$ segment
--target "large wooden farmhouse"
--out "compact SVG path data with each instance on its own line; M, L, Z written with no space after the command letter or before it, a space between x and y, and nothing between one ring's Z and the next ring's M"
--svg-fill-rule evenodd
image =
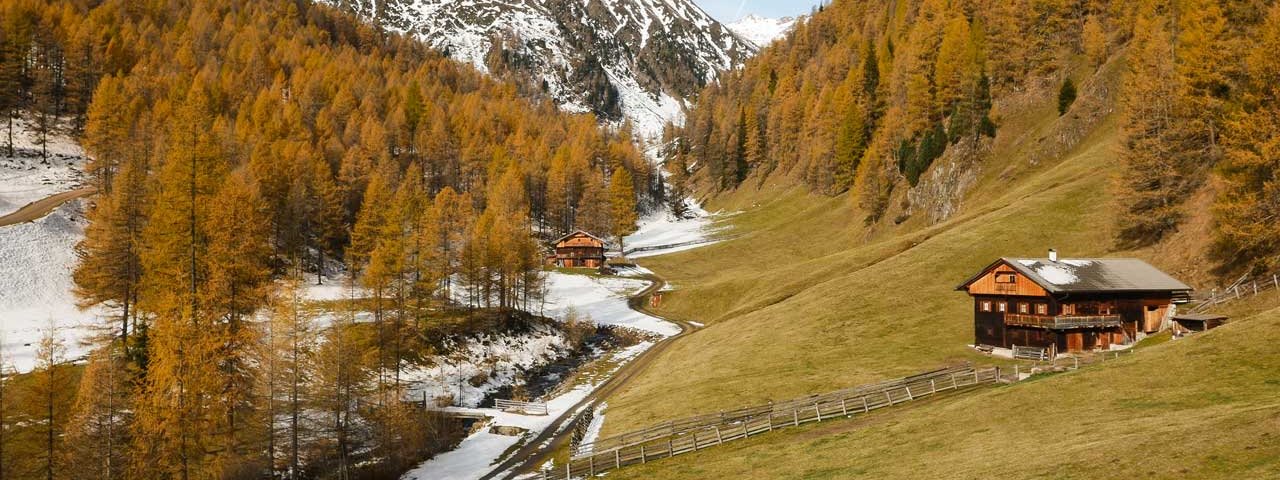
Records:
M553 254L549 259L555 266L575 268L583 267L588 268L599 268L605 264L605 256L606 242L602 239L582 230L577 230L554 240Z
M1070 352L1109 348L1113 345L1128 345L1144 335L1169 326L1176 304L1188 302L1191 288L1141 260L1126 258L1089 259L1059 259L1051 249L1049 258L1000 258L956 288L970 294L974 302L975 345L1008 348L1023 346L1044 348L1054 352Z

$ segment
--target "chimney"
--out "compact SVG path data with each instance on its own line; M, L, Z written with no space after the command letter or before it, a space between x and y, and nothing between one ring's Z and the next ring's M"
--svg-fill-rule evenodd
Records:
M1058 257L1057 252L1056 250L1051 248L1048 252L1048 257L1050 261L1055 263L1058 261Z

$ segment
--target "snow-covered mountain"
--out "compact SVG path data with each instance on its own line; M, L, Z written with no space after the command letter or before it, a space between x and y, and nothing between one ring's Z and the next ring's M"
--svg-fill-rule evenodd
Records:
M796 17L766 18L751 13L734 22L726 24L727 28L740 37L750 42L757 48L762 48L777 39L785 35L795 25Z
M656 137L666 120L681 122L683 100L695 94L720 71L737 65L754 52L755 47L729 31L690 0L326 0L377 22L385 29L409 33L461 61L467 62L495 76L517 80L527 93L546 94L568 111L591 111L610 121L630 120L639 134Z

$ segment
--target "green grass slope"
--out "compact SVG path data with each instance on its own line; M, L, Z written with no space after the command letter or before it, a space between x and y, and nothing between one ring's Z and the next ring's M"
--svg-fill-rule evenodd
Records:
M726 243L645 261L679 289L664 298L665 314L708 323L707 327L672 345L643 375L611 401L606 431L615 432L672 417L799 396L916 372L950 361L984 359L965 346L972 341L971 301L953 286L1001 255L1041 255L1051 246L1073 256L1106 255L1111 235L1110 196L1104 180L1114 168L1115 135L1089 140L1068 158L1008 187L1000 198L939 225L866 243L852 238L838 218L855 216L845 199L811 199L795 194L735 217L734 222L759 222L763 228ZM832 252L808 257L803 254L810 248Z
M741 212L726 219L736 237L724 243L642 261L678 289L665 295L660 314L708 324L665 350L646 371L610 400L604 436L673 418L796 397L909 374L957 361L998 362L967 347L972 340L972 301L953 287L999 256L1041 256L1052 246L1067 256L1138 256L1195 284L1206 280L1202 252L1210 223L1205 213L1194 213L1185 230L1158 246L1134 252L1116 251L1113 243L1116 213L1113 188L1119 169L1120 134L1113 104L1122 62L1117 58L1096 72L1073 69L1083 94L1067 115L1059 116L1052 106L1053 87L1008 96L998 108L1001 129L957 215L931 226L917 215L899 224L866 225L850 198L813 196L774 180L714 198L712 207ZM937 399L852 421L823 423L611 474L629 478L843 478L867 476L894 478L1095 478L1241 475L1241 479L1274 476L1277 461L1280 356L1268 352L1277 339L1278 310L1187 340L1148 343L1130 359L961 397ZM1276 307L1280 294L1234 305L1229 312L1240 318Z
M1280 308L1245 318L1203 334L1142 349L1135 355L1077 370L875 414L862 419L833 421L777 432L679 457L611 472L609 478L693 479L698 478L1008 478L1033 479L1230 478L1280 478L1280 357L1273 350L1280 338Z

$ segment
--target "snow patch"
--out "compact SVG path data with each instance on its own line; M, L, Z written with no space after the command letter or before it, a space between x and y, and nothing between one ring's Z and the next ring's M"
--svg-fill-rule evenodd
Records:
M545 314L562 321L575 314L581 317L588 317L597 324L621 326L649 332L664 336L673 336L681 331L677 325L661 319L632 310L626 298L647 288L651 282L637 279L614 277L597 277L556 272L548 272L546 277Z
M641 258L677 252L709 245L718 242L710 237L720 230L713 225L717 220L734 214L721 212L709 213L691 198L685 198L686 215L677 216L666 210L661 210L647 215L639 221L637 231L630 235L624 237L624 245L630 252L628 258Z
M13 133L15 156L6 156L3 143L7 141L7 133L0 131L0 153L0 215L11 213L31 202L79 187L82 176L81 171L86 160L85 153L73 139L64 134L49 135L47 147L48 159L43 158L38 136L25 120L15 120Z
M587 444L595 442L598 439L603 427L605 418L605 411L607 408L607 402L601 402L595 409L591 421L588 425L579 444Z
M1055 265L1041 265L1035 269L1035 272L1046 281L1055 285L1067 285L1075 283L1078 279L1074 272L1070 269Z
M797 21L796 17L766 18L753 14L749 14L736 21L726 24L727 28L741 38L750 42L756 47L761 48L786 35L794 26Z
M88 353L88 346L83 343L93 334L93 327L99 324L95 311L82 311L76 306L71 275L78 262L74 247L83 236L84 224L82 201L76 200L62 205L46 216L35 221L0 227L0 332L4 357L19 371L30 371L34 366L38 343L45 330L52 326L56 336L66 344L68 358L77 358Z
M549 363L563 356L570 348L563 334L543 325L524 335L482 335L477 338L470 338L462 345L450 350L455 353L428 357L423 365L411 366L401 373L401 378L409 383L408 396L412 399L426 399L430 401L472 407L478 406L487 395L503 387L516 384L520 374L535 366Z
M522 440L534 438L551 426L555 419L572 410L600 384L594 382L578 385L571 390L548 401L548 415L524 415L505 412L490 408L451 408L446 410L479 413L490 418L490 426L511 426L526 429L527 433L520 437L498 435L485 428L465 438L456 449L446 452L426 461L403 475L402 480L474 480L485 476L508 450ZM617 363L610 375L601 378L601 383L624 364L653 346L653 342L642 342L614 353L612 359Z

